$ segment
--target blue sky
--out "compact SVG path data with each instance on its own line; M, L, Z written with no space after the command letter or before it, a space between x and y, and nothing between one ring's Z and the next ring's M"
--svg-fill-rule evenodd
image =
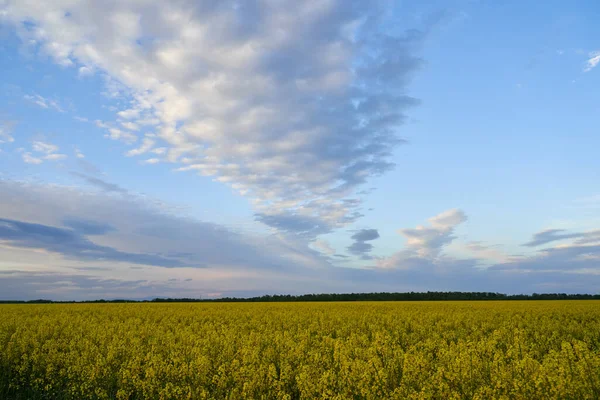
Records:
M482 1L370 2L333 0L236 2L111 2L101 9L90 0L37 2L0 0L0 297L69 299L172 296L198 297L317 292L452 290L520 292L596 292L600 280L599 97L600 77L600 6L593 1L507 2Z

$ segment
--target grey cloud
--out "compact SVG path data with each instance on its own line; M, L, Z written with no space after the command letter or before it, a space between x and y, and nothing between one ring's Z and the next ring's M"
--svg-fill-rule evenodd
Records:
M355 280L361 284L355 286L363 291L488 291L512 294L527 293L561 292L568 293L597 293L597 288L600 283L600 275L575 273L567 271L531 271L484 269L475 268L477 260L465 259L467 260L449 260L441 264L427 264L422 261L412 269L372 270L349 268L338 271L340 281L345 282Z
M577 240L576 239L575 244L588 244L600 242L600 230L596 230L592 231L584 232L581 237Z
M467 243L465 247L470 250L474 252L482 252L490 250L498 246L492 246L484 244L484 242L480 241L472 241L468 243Z
M128 191L116 184L108 182L99 178L77 172L71 172L72 175L77 177L83 180L89 184L96 187L101 189L107 192L115 192L124 194Z
M167 284L145 280L110 279L94 276L51 271L30 271L13 270L8 273L0 271L0 300L20 300L45 299L66 301L71 300L124 299L150 299L159 295L174 295L187 292L185 288L173 287Z
M535 247L555 241L582 237L584 235L581 233L562 233L566 231L562 229L550 229L534 234L533 239L522 246Z
M371 244L364 242L360 241L356 241L358 242L355 242L346 249L353 254L360 255L364 253L367 253L371 251L373 247Z
M353 234L351 237L354 241L347 249L350 253L356 255L361 256L362 259L367 260L372 258L367 254L372 251L373 245L365 242L375 240L380 237L378 231L375 229L362 229Z
M72 229L84 235L103 235L109 232L117 230L114 227L105 223L73 217L68 217L63 220L63 225Z
M42 185L0 180L0 218L5 217L6 222L2 227L2 235L23 249L38 247L57 252L71 258L90 261L101 258L108 260L168 267L201 266L212 267L221 266L281 271L309 267L322 268L329 265L325 257L310 249L306 240L281 238L274 236L262 236L239 233L223 226L178 216L164 205L158 207L149 199L138 196L112 196L107 193L80 190L53 185ZM87 236L92 233L97 243L116 243L119 250L94 243ZM71 229L60 227L65 222Z
M147 300L155 298L177 298L186 297L191 298L230 297L246 297L257 296L275 292L282 293L274 286L270 289L254 289L248 285L243 285L216 289L204 286L199 281L195 287L191 286L192 279L188 278L180 282L165 280L108 279L99 276L78 274L73 274L66 272L50 271L44 272L13 270L8 273L0 272L0 300L20 300L45 299L66 301L71 300L122 299ZM294 293L295 289L288 292Z
M138 254L119 251L110 247L96 245L83 235L74 230L33 223L0 218L0 239L13 246L25 248L42 249L52 252L59 253L67 257L83 260L97 261L99 260L114 261L168 267L182 267L186 265L179 261L149 254Z
M378 229L362 229L351 236L352 239L356 241L371 241L379 238L380 236L377 230Z
M291 213L271 214L259 213L255 215L256 220L265 224L282 232L286 232L296 234L303 237L311 238L321 234L329 233L332 229L323 220L317 217L300 215Z
M571 273L562 271L539 271L525 272L510 270L484 270L473 268L477 260L446 260L443 265L421 262L420 266L410 270L389 270L334 267L317 271L308 271L302 276L290 276L273 281L265 278L259 286L243 278L237 285L218 283L204 284L195 280L193 287L189 278L178 284L174 282L130 279L111 279L92 275L72 274L62 272L0 271L0 300L28 300L42 298L57 300L80 300L125 298L140 299L149 299L157 297L191 297L202 298L218 296L246 297L277 293L282 294L324 293L420 291L489 291L513 294L539 292L596 293L600 283L600 275Z
M531 256L527 256L515 257L507 262L493 266L490 268L501 270L536 270L571 271L580 269L587 270L598 270L600 273L600 244L590 245L581 245L574 243L573 244L543 249L536 254Z
M556 241L571 239L578 239L573 243L580 245L600 242L600 230L595 230L584 232L565 233L567 232L562 229L551 229L542 231L535 234L530 242L523 244L523 246L531 247L535 247Z
M369 244L370 243L362 242L358 241L353 243L349 246L347 248L348 252L355 255L361 256L361 259L366 260L372 259L371 258L367 253L371 252L372 248L373 250L373 245Z
M92 163L84 159L78 158L76 161L79 168L84 171L87 175L83 176L88 177L91 175L97 175L101 174L101 172L99 168ZM86 179L79 176L81 178L85 180Z

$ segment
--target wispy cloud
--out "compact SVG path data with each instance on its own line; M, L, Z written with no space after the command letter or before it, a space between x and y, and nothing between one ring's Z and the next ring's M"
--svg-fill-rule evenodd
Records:
M32 144L32 149L37 152L42 153L44 153L48 155L54 153L55 153L59 150L58 146L52 144L39 141L34 141Z
M23 153L22 154L22 158L25 163L30 164L38 165L43 163L43 160L40 158L34 156L29 152L25 152Z
M127 193L127 190L118 185L90 175L84 174L77 172L71 172L72 175L77 177L83 180L89 184L96 187L101 189L106 192Z
M320 240L316 240L311 243L311 247L312 247L323 253L331 256L335 254L336 252L334 248L332 248L329 242L323 239L318 239Z
M74 150L75 156L77 159L81 159L85 158L85 156L78 147L75 147Z
M100 120L95 120L94 123L98 128L104 129L108 132L103 136L110 139L123 142L127 144L131 144L135 143L138 139L136 135L130 132L115 127L113 123Z
M576 239L575 244L579 245L596 242L596 241L600 242L600 230L589 231L587 232L576 232L570 233L562 229L548 229L534 234L532 240L522 245L524 246L531 247L536 247L556 241L562 241L572 239Z
M52 153L51 154L47 154L44 158L46 160L52 161L56 161L61 160L66 158L68 157L64 154Z
M50 143L39 141L33 141L31 146L32 152L22 152L22 158L25 163L32 164L41 164L45 161L60 161L68 157L64 154L58 153L59 147L56 145Z
M104 136L109 139L114 140L121 141L128 144L131 144L137 141L137 136L131 133L122 130L117 128L109 128L108 131L109 133Z
M528 242L523 244L523 246L531 247L535 247L546 244L551 242L581 237L583 235L580 233L567 233L562 229L550 229L534 234L532 240Z
M596 51L589 54L589 58L586 62L586 65L584 69L585 72L588 72L595 68L600 62L600 51Z
M4 120L0 120L0 144L8 143L12 143L14 142L14 138L12 135L12 133L15 123L14 121Z
M501 246L495 245L488 245L481 241L472 241L465 244L466 250L476 258L481 258L483 263L486 265L501 263L506 261L511 257L507 254L498 248Z
M59 112L64 113L65 111L59 104L57 101L46 98L38 94L34 94L32 95L25 95L24 98L29 101L37 105L42 108L47 109L52 109Z

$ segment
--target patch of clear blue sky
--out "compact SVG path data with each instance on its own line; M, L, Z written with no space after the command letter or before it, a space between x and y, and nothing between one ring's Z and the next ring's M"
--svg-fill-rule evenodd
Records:
M508 2L466 2L451 12L449 21L436 29L426 42L422 53L427 65L417 74L410 88L410 94L422 100L423 104L411 111L412 122L401 128L400 134L411 142L395 152L396 170L370 183L378 189L369 196L366 206L375 208L359 224L379 228L382 237L376 244L377 251L384 254L397 249L402 240L395 230L424 223L431 216L448 208L457 207L465 210L471 220L458 230L469 239L505 244L508 251L521 252L519 244L557 219L586 220L586 212L572 207L574 199L597 194L600 166L597 155L600 144L598 130L600 69L582 73L588 53L600 47L599 3L594 1L556 2Z

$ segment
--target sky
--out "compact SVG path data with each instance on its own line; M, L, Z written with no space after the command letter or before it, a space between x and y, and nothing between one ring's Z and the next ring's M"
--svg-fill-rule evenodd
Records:
M178 0L174 1L0 0L0 300L52 299L57 300L174 297L214 298L283 294L403 291L490 291L508 293L598 293L600 285L600 141L600 4L594 0L532 2L477 0L377 1L347 0Z

